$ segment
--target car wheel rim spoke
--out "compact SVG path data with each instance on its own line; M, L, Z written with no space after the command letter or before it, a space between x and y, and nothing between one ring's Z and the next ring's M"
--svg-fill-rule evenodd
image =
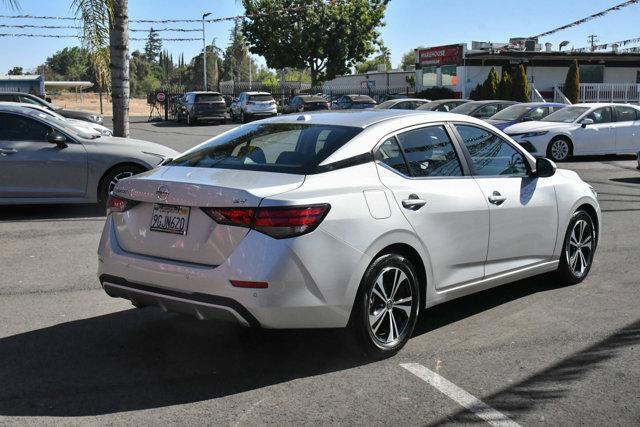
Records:
M405 337L413 307L412 286L406 273L397 267L388 267L379 273L371 289L368 301L368 320L370 331L375 339L383 345L394 345Z
M574 275L581 278L587 270L590 264L593 251L593 247L592 226L585 220L581 219L574 224L566 250L569 266Z
M118 182L123 179L126 178L133 176L134 174L133 172L127 171L128 172L123 172L113 177L109 184L108 189L109 192L113 191Z

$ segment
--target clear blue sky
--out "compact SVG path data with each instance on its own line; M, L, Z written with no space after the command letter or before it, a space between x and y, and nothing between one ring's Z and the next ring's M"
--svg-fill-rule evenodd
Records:
M495 0L391 0L385 19L386 25L381 29L383 41L391 49L393 66L397 66L403 53L420 45L430 46L475 40L501 42L513 37L533 35L573 21L621 2L621 0L538 0L534 2ZM574 47L587 46L587 35L596 34L602 43L640 37L640 3L599 18L577 27L557 33L540 41L553 43L555 48L563 40L569 40ZM240 0L129 0L130 19L166 19L199 18L204 11L212 12L215 17L233 16L244 13ZM17 65L29 70L40 64L55 51L79 43L71 39L33 39L0 37L0 75ZM71 0L21 0L21 12L11 11L5 2L0 1L0 14L20 14L69 16ZM201 49L200 42L167 42L163 45L176 57L183 52L187 61ZM232 22L207 24L207 40L215 37L220 48L226 46ZM43 21L8 19L0 18L0 24L35 24L64 25L71 21ZM37 30L0 28L0 33L25 32L38 33L46 30ZM167 37L199 37L199 33L161 33ZM172 27L199 28L199 24L166 24ZM47 30L54 34L74 34L74 30ZM132 49L143 49L144 42L132 42ZM149 28L150 24L131 24L132 28ZM131 37L145 37L146 33L136 33Z

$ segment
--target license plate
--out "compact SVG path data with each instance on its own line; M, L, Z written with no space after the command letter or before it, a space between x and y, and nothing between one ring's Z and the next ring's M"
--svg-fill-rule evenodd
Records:
M159 204L154 204L151 222L150 230L182 235L186 236L190 213L190 207Z

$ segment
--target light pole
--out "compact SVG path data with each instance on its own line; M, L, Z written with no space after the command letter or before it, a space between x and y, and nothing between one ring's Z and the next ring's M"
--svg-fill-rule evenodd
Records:
M202 15L202 30L203 52L203 64L204 70L203 68L204 82L204 91L207 91L207 75L206 54L206 50L205 23L205 18L212 14L207 12Z

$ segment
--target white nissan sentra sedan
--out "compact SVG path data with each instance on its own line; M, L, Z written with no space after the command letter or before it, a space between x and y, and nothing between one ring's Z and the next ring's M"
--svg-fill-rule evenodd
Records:
M534 155L546 156L556 161L563 161L573 156L588 155L623 154L635 154L640 148L640 107L625 104L605 103L573 104L555 112L540 120L520 123L508 127L503 131Z
M557 170L552 161L534 158L505 135L478 119L450 113L371 110L282 116L241 126L207 141L154 170L119 181L108 203L109 213L99 247L99 278L106 294L131 300L137 306L158 306L165 310L191 314L201 319L228 318L247 326L270 328L350 328L368 352L384 356L398 351L411 335L419 311L448 300L533 275L555 271L561 283L578 283L588 275L599 238L601 214L595 192L572 171Z

